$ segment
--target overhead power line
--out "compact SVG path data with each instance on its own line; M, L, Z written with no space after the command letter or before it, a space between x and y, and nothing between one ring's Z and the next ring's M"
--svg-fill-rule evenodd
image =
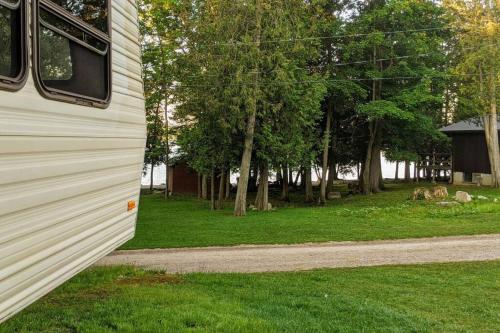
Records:
M322 40L348 38L360 37L373 35L377 33L387 35L404 33L423 32L449 30L452 28L450 27L428 27L430 28L414 29L403 30L383 31L376 31L369 33L360 33L346 34L327 36L318 36L302 37L283 39L268 40L264 40L259 42L261 44L268 44L287 43L299 41ZM230 42L207 44L202 44L208 46L212 45L217 46L235 46L252 45L256 45L256 41L242 42L238 42Z
M351 65L370 64L374 62L380 62L406 59L428 57L434 55L445 54L441 51L437 51L435 52L431 52L418 54L393 57L365 60L348 62L328 64L317 65L313 65L305 67L296 67L291 71L303 70L320 69L332 67L343 67ZM184 77L191 78L219 77L220 74L203 74L199 75L187 75ZM282 70L281 68L277 68L269 71L262 70L258 72L252 71L244 73L246 74L262 74L278 72ZM490 44L486 47L497 47L497 44ZM467 48L462 49L464 50L471 50L476 48L474 47Z
M476 77L481 76L481 74L449 74L443 73L440 75L418 76L407 76L385 77L361 78L339 79L310 80L292 81L282 81L270 83L265 83L261 82L257 84L254 82L245 83L247 82L225 84L224 87L249 86L253 86L258 85L259 87L277 85L281 84L286 85L316 83L341 82L349 82L380 81L403 80L426 79L430 79L452 77ZM175 85L175 84L170 86L170 88L174 88L180 86L189 87L212 88L216 88L218 87L213 85L189 84L185 84ZM497 76L497 73L483 73L483 77L493 76Z

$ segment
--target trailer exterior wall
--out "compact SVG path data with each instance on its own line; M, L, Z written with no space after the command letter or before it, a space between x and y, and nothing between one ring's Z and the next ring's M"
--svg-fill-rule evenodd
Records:
M112 98L108 109L99 109L44 99L36 89L31 71L25 87L17 92L0 91L0 323L90 265L134 236L137 210L127 211L127 204L131 199L138 202L146 133L136 3L128 0L112 0Z

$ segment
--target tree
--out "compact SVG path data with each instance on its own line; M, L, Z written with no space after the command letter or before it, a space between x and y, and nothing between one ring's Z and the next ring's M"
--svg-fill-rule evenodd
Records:
M316 54L317 42L287 42L298 36L308 36L312 28L308 21L310 6L300 0L281 2L266 0L240 2L208 1L186 2L185 37L181 45L185 52L177 62L181 68L175 92L177 105L175 119L180 125L177 142L192 167L202 173L211 173L211 169L226 170L239 166L240 175L235 203L235 215L245 215L250 168L260 170L259 191L267 192L267 176L271 168L299 168L306 151L310 149L309 132L313 131L320 114L320 102L324 91L320 76L308 70L308 63ZM257 206L267 210L267 193L259 193L257 197L261 202Z
M433 103L439 106L433 110L425 110L431 113L440 113L443 103L443 85L445 61L444 52L446 33L442 28L445 24L442 8L430 1L412 0L394 0L390 1L371 1L361 7L349 30L359 35L361 40L357 39L346 46L345 56L355 61L361 57L371 60L359 66L360 75L370 80L372 85L368 88L370 100L357 108L359 115L366 119L367 140L360 184L363 193L368 194L381 191L383 186L381 170L381 151L391 149L393 141L391 137L387 136L388 130L396 124L405 126L397 131L400 135L405 136L404 128L410 128L418 117L429 116L422 112L421 106Z
M235 216L241 216L246 214L246 202L248 183L254 139L256 118L257 114L257 105L259 97L260 52L260 48L262 28L262 5L261 0L255 0L255 27L253 40L254 44L255 60L254 59L253 69L255 73L253 92L253 96L250 97L247 102L247 115L245 135L243 155L242 156L240 168L240 177L238 183L234 212Z
M151 174L153 174L154 166L161 162L165 162L166 168L165 178L166 182L165 198L168 198L168 170L170 149L169 140L170 133L168 108L169 98L173 93L173 83L175 79L177 66L176 62L179 45L178 40L180 22L176 14L178 9L173 1L141 0L138 5L139 11L139 26L141 38L143 77L145 91L148 128L148 141L146 155L146 160L152 163ZM164 111L160 115L160 107ZM164 152L160 153L161 148Z
M461 78L459 82L459 117L465 117L473 115L481 117L485 132L485 137L487 145L491 169L493 187L500 188L500 154L498 132L498 122L497 105L499 97L497 91L497 86L500 76L500 52L498 47L500 40L500 3L496 0L457 0L453 1L445 0L444 4L449 11L454 29L455 37L454 43L455 61L454 74Z
M154 188L154 168L164 161L165 149L163 138L163 123L160 114L160 107L159 104L156 108L146 107L147 130L147 134L145 158L145 168L148 164L151 166L150 173L150 191L152 192Z
M294 183L290 178L291 171L300 169L304 163L310 164L312 141L312 134L321 116L320 103L325 93L322 75L311 70L309 64L317 58L320 44L316 41L294 40L299 36L315 35L316 27L311 18L312 6L300 0L280 1L265 2L267 10L262 12L262 44L259 51L261 72L259 76L261 88L257 109L254 146L254 159L260 170L260 179L257 198L264 202L257 202L257 207L267 208L267 194L259 191L267 191L266 169L275 169L281 172L282 200L288 200L289 187Z
M245 71L250 58L244 49L236 48L231 45L231 39L246 33L248 8L241 3L236 5L229 1L183 1L179 15L183 23L182 29L181 54L178 58L177 64L179 73L174 94L176 105L174 120L179 124L177 139L181 154L198 173L203 174L201 190L202 197L206 198L207 179L209 174L229 174L230 170L236 166L236 160L241 158L241 140L243 128L245 106L251 89L246 86L247 80L251 75ZM216 208L222 206L219 199Z

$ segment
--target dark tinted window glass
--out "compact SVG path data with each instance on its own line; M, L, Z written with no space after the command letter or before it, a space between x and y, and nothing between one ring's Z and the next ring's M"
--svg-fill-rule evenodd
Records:
M108 33L107 20L108 13L107 6L107 0L50 0L54 3L62 7L74 15L78 17L87 23L104 32Z
M66 21L42 9L41 8L40 15L42 25L49 26L56 30L60 30L78 39L96 49L103 52L107 50L107 44L100 41L77 27Z
M15 78L20 75L22 67L21 64L21 40L22 42L21 31L20 9L12 10L0 5L0 76Z
M50 89L72 94L79 99L88 97L100 100L106 100L108 96L108 72L109 44L94 37L61 18L41 8L39 24L39 75L45 87Z

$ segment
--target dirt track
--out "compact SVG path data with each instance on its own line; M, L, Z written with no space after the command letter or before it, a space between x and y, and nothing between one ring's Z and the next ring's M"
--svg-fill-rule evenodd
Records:
M403 264L496 260L500 259L500 235L490 235L450 237L384 241L356 242L334 242L317 244L249 246L171 249L122 251L115 252L101 260L97 265L133 265L150 269L161 269L171 273L210 272L250 272L295 271L322 268L369 266Z

